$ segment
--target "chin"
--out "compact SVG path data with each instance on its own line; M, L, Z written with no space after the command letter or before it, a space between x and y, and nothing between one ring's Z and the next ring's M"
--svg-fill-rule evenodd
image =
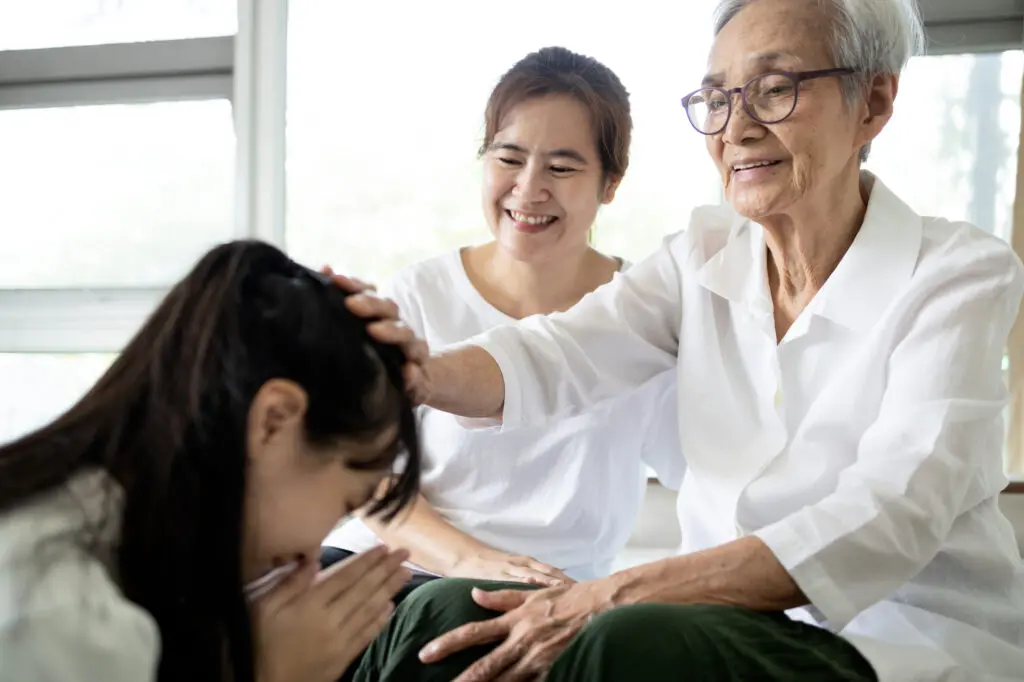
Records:
M759 192L750 190L741 192L731 192L727 194L727 201L736 213L750 220L754 220L779 213L782 202L780 196L774 192Z

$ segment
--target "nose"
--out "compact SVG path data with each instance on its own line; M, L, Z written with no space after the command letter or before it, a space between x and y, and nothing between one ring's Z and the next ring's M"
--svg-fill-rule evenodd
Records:
M515 187L513 189L513 195L524 202L531 203L542 203L550 199L551 195L550 190L549 179L541 164L530 162L523 165L516 177Z
M731 115L722 134L723 141L732 145L740 145L755 140L763 138L767 131L764 125L751 118L743 104L743 100L739 93L734 93L733 98Z

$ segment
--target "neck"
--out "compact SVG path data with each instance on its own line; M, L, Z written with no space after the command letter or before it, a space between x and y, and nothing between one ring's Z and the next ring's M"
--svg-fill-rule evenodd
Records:
M609 265L611 261L588 247L574 253L536 262L518 260L493 242L463 252L463 261L471 278L485 299L504 313L516 318L567 310L586 294L610 278L615 269Z
M836 179L829 191L821 192L819 197L806 199L795 211L758 221L764 229L769 256L769 276L773 297L777 301L791 301L806 304L823 285L834 270L857 234L866 210L866 194L862 192L859 170L855 167Z

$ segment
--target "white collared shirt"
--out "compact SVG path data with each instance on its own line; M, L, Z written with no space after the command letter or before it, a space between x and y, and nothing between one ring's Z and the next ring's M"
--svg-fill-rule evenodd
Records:
M790 614L842 634L872 662L881 680L1024 680L1024 569L1011 525L997 508L998 494L1007 482L1002 467L1003 413L1007 392L1000 373L1003 351L1024 291L1024 267L1008 245L968 224L918 216L877 179L873 184L865 221L842 261L781 342L777 342L768 288L764 230L721 206L696 209L688 230L669 238L656 253L564 314L532 318L473 339L496 359L505 379L504 429L564 418L640 383L669 367L677 367L681 445L687 468L677 505L686 553L721 544L750 533L764 540L813 604Z

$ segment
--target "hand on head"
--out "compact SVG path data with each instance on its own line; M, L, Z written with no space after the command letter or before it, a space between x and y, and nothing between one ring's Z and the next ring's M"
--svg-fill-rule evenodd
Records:
M414 403L423 404L429 394L430 384L425 365L430 353L426 342L418 338L410 328L400 320L398 307L394 301L377 295L375 286L353 277L334 273L330 266L324 266L320 272L330 277L334 284L351 295L346 300L349 310L360 317L369 320L368 329L372 337L383 343L393 344L401 349L407 360L403 373L408 394Z

